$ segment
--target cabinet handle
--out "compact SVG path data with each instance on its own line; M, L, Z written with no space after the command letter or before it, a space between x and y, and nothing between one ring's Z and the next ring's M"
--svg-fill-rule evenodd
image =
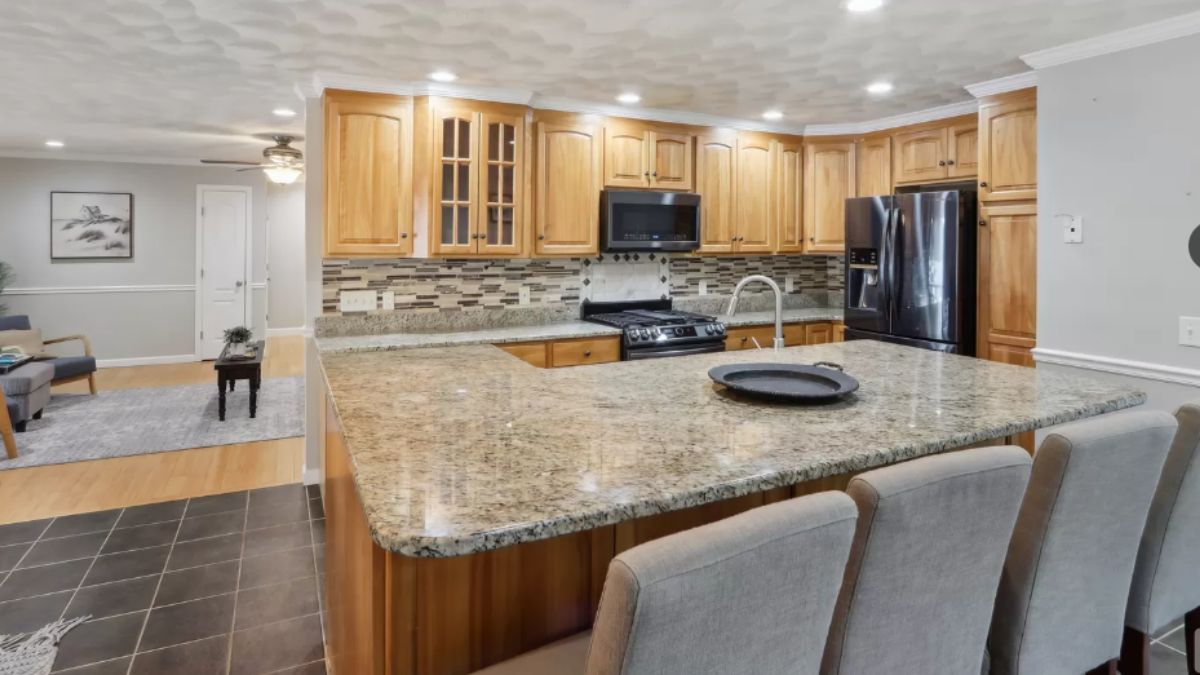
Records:
M980 188L984 188L988 187L988 183L986 181L981 181L979 184Z
M744 336L740 338L741 343L745 343L747 342L749 338Z
M408 237L408 233L401 233L401 237L402 239L406 239Z
M650 176L650 172L649 171L645 171L647 172L644 172L644 177L648 177Z
M815 236L810 236L809 239L810 243L815 243Z
M591 350L585 350L583 354L584 357L590 357L592 354Z
M655 178L657 177L657 173L656 171L651 173L651 176Z
M948 166L952 166L955 165L955 160L951 159L952 160L947 160L947 164Z
M984 219L980 219L979 222L979 226L984 227L988 226L987 225L987 221Z
M939 160L939 166L946 166L946 164L947 164L945 160L941 160L940 162Z
M537 238L540 240L545 240L545 236L546 235L542 234Z

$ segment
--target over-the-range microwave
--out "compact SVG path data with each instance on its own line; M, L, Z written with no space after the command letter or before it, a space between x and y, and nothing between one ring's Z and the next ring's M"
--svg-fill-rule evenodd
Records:
M603 190L601 201L601 250L614 252L633 251L689 251L699 248L700 220L700 196L693 193L622 190Z

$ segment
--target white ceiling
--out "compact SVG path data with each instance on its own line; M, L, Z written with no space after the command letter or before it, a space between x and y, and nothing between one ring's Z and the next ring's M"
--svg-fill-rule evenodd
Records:
M889 0L881 11L852 16L833 0L9 0L0 15L0 154L42 152L47 137L66 141L63 153L194 159L213 156L253 160L264 145L251 134L302 129L300 118L283 122L270 114L275 106L302 108L293 87L319 71L394 83L420 80L434 68L449 68L461 76L460 84L527 89L540 95L609 103L622 90L640 91L644 106L755 119L768 107L782 108L790 124L858 122L966 100L964 85L1025 71L1018 55L1199 10L1200 0ZM893 94L871 97L862 87L880 78L896 83Z

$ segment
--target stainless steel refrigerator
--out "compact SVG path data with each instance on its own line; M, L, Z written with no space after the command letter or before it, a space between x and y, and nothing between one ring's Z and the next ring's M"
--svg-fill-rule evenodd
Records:
M963 189L847 199L846 203L845 310L846 339L873 339L974 356L975 349L976 235L976 192Z

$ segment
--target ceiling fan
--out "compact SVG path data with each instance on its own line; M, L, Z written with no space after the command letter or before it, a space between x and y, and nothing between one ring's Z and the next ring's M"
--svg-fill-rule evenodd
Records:
M224 160L200 159L201 163L208 164L247 166L237 171L248 171L261 169L272 182L285 185L295 182L301 174L304 165L302 152L290 145L294 141L303 139L301 137L290 135L272 135L275 145L265 148L262 153L264 158L264 162L251 162L235 160Z

